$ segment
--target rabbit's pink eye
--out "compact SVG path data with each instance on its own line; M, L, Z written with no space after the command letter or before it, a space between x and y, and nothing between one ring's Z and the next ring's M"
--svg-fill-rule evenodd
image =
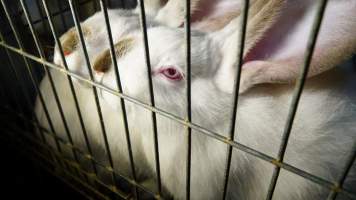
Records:
M181 73L179 71L172 67L168 67L170 68L166 68L159 71L168 78L172 80L178 81L182 79L183 77Z

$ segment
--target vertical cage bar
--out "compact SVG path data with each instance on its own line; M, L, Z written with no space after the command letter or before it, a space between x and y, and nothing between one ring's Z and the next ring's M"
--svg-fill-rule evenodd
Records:
M96 86L92 86L92 90L94 94L94 98L99 118L100 123L100 127L103 135L105 145L105 149L108 155L108 157L110 168L112 180L114 184L113 186L116 190L117 185L116 182L116 176L113 170L113 161L111 152L109 146L106 130L104 123L104 119L102 113L97 91L95 87ZM70 8L73 18L75 25L80 41L81 47L83 51L86 64L89 72L90 80L94 82L94 78L86 46L82 30L79 19L78 12L78 11L75 4L72 0L68 0Z
M91 158L93 157L92 149L89 140L88 135L84 122L79 104L79 103L72 79L68 74L67 77L72 95L74 100L76 111L79 118L80 125L82 130L87 149ZM46 0L42 0L42 1L46 15L48 19L49 25L53 36L58 47L58 49L60 53L61 59L66 70L69 70L63 51L63 49L53 23L53 20L48 7L47 2ZM97 171L96 166L93 160L91 159L93 170L96 176L97 176Z
M138 3L140 7L140 16L141 26L143 37L144 46L145 52L145 60L147 68L147 76L149 86L150 102L151 107L155 107L154 95L153 88L151 72L151 66L149 49L148 42L147 32L146 17L145 12L144 1L143 0L139 0ZM157 127L156 113L155 112L151 112L152 119L153 125L154 141L154 145L156 172L157 178L158 192L160 196L162 190L161 179L160 167L159 150L158 142Z
M187 114L186 118L187 122L191 122L191 27L190 8L191 10L190 0L185 0L185 35L186 43L185 41L186 49L186 82L187 86L186 90L187 100ZM188 200L190 199L191 167L191 144L192 146L191 137L191 129L188 125L187 128L187 153L186 174L186 199Z
M109 43L110 47L110 52L114 69L116 79L116 83L118 90L118 92L122 93L122 86L119 72L117 62L113 40L110 23L110 20L108 14L106 3L104 0L100 0L100 5L105 21L108 38ZM125 132L127 145L128 149L131 171L133 178L134 181L137 182L137 179L135 167L135 163L133 157L131 142L130 132L129 132L127 116L125 104L124 100L122 98L118 98L120 99L120 103L124 125ZM135 185L135 191L136 197L138 197L137 188Z
M49 79L51 88L53 92L55 98L56 104L58 108L62 122L63 122L67 138L68 138L69 142L72 146L74 145L71 133L68 126L60 100L56 89L54 83L53 78L51 73L45 65L43 65L43 67ZM30 29L33 38L35 42L36 47L41 59L46 60L45 55L41 46L40 42L36 33L33 26L31 18L28 12L28 8L24 1L25 0L20 0L21 5L23 10L24 10L25 17ZM77 153L73 148L72 151L75 160L79 165L79 161Z
M355 162L356 158L356 144L355 142L352 148L352 151L346 163L345 167L341 176L335 185L335 186L330 192L328 198L328 200L335 200L337 196L340 192L341 187L342 188L345 181L352 167Z
M244 0L243 7L243 17L241 23L241 29L240 33L239 42L238 41L239 47L237 53L238 59L237 68L237 72L234 85L234 94L232 115L230 127L230 131L229 140L234 140L235 135L236 121L239 92L240 83L241 75L241 70L243 63L243 58L245 43L247 25L249 6L249 0ZM228 185L231 165L232 157L232 152L233 148L230 144L228 147L228 152L227 156L225 173L224 182L223 196L222 198L223 200L227 198Z
M308 41L307 48L305 53L305 57L301 74L298 79L296 83L292 100L284 130L282 137L282 140L276 160L278 162L283 162L283 160L287 146L293 123L304 86L307 76L311 62L316 43L321 24L328 0L320 0L318 4L316 16L313 25L311 33ZM273 197L273 195L276 185L280 172L280 166L275 166L270 184L268 191L267 198L265 199L271 200Z
M39 84L37 79L33 73L31 69L31 67L28 60L25 56L22 56L26 66L26 68L29 74L31 81L33 84L40 100L40 102L44 111L47 120L51 131L56 136L56 133L54 129L53 123L51 119L45 102L42 93L39 88ZM20 39L17 29L16 29L4 0L1 0L1 1L4 11L16 40L17 44L18 44L21 51L24 51L24 47L21 40ZM62 153L62 149L61 148L58 140L55 136L55 142L58 152Z

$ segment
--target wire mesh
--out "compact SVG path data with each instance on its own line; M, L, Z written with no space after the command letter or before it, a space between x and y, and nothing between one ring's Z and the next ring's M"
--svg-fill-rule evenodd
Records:
M191 10L190 0L186 0L185 5L185 29L186 35L185 33L186 41L186 78L187 86L186 90L187 100L187 116L185 121L190 122L192 117L191 114L191 20L190 16ZM191 188L190 184L191 180L191 149L192 143L191 128L187 126L187 167L186 172L187 170L186 177L186 199L190 199L190 192Z
M245 0L243 6L243 11L242 26L239 43L240 47L239 46L238 57L239 57L237 66L237 73L234 86L235 90L234 91L233 112L231 120L231 125L229 138L230 140L234 140L235 136L235 131L236 127L235 127L237 111L238 99L241 75L241 69L243 61L244 43L246 35L247 20L248 16L249 0ZM223 199L226 199L228 188L229 178L231 165L232 157L232 146L229 146L228 149L227 164L226 168L224 186L223 195Z
M165 151L159 147L157 128L157 114L184 125L187 130L187 152L186 199L190 199L191 187L191 131L195 130L198 134L202 134L228 145L224 184L222 194L223 199L227 199L227 194L233 148L268 162L274 166L274 170L266 199L272 199L281 169L289 171L330 190L328 199L333 200L340 194L345 194L356 200L356 194L342 186L356 158L355 151L350 154L342 174L336 183L330 181L307 172L288 164L283 161L294 119L305 82L325 9L328 1L320 0L311 36L309 40L302 72L295 86L295 91L284 129L282 141L277 158L273 157L245 145L234 140L235 136L236 111L238 107L238 99L241 71L243 62L244 44L250 0L244 0L243 14L238 52L238 69L236 75L231 126L228 134L220 133L209 130L192 122L191 107L191 31L190 25L191 1L185 0L185 22L186 68L187 86L186 90L187 110L187 117L183 118L155 107L155 99L151 73L147 77L150 97L150 102L146 103L122 93L122 87L115 54L115 50L107 8L112 6L111 1L100 0L96 1L80 1L68 0L69 7L64 8L63 1L56 1L59 8L58 12L51 12L46 0L36 1L36 5L41 19L33 20L25 0L20 0L22 10L14 14L24 16L26 20L24 26L28 28L36 47L37 53L28 51L25 46L11 13L5 0L1 0L3 10L10 27L10 32L0 31L0 45L4 51L9 62L9 69L22 94L25 98L26 107L19 101L20 97L15 91L12 95L15 100L15 109L8 106L2 106L2 108L22 120L26 125L27 130L17 129L7 130L11 132L18 132L26 139L46 150L51 154L51 158L31 148L23 153L33 152L39 159L55 167L59 163L65 163L61 171L92 192L84 193L90 199L92 195L98 198L105 199L111 199L91 185L89 179L84 181L80 179L80 173L95 180L116 195L126 200L133 196L122 193L116 181L119 176L134 187L135 199L140 197L139 190L145 191L157 199L163 199L159 151ZM92 69L80 21L79 6L92 2L95 11L102 10L104 18L111 57L115 72L117 91L94 81ZM128 126L125 101L135 104L151 112L151 118L153 126L153 134L155 162L155 169L158 193L151 191L138 182L132 150L131 135ZM110 150L97 90L101 89L120 98L124 127L129 156L132 179L118 173L114 169L112 154ZM110 166L104 166L94 158L92 148L90 144L73 82L74 78L90 85L94 94L97 112L99 116L101 129ZM88 153L83 152L75 146L62 109L49 69L53 69L66 75L75 103L76 113L79 118ZM64 30L69 27L67 17L63 14L69 11L71 13L89 73L89 79L80 76L70 71L68 67L58 34L63 31L56 30L54 18L59 15ZM68 141L58 136L55 129L39 86L39 81L32 69L38 66L31 65L31 61L41 65L50 79L51 86L66 132ZM21 76L10 53L18 55L22 57L32 84L39 98L47 119L50 131L41 126L35 114L31 109L28 116L26 109L33 107L31 97L23 83ZM38 23L42 24L45 30L51 34L59 50L64 68L50 62L35 28ZM144 0L138 1L145 54L145 59L147 67L147 72L151 72L151 66ZM98 178L97 166L101 166L110 173L113 186L109 186ZM93 174L81 168L78 154L89 160L94 170ZM61 146L69 147L74 154L74 161L63 157ZM40 141L28 134L32 126L37 128L41 137ZM59 153L55 152L46 140L45 135L53 138ZM4 35L13 35L17 45L12 45L10 41L6 41ZM121 7L130 7L131 3L126 4L125 1L118 1ZM61 179L61 175L50 169L43 167L49 171ZM21 144L25 142L8 135L11 139ZM5 88L0 87L1 95L6 98ZM75 169L74 174L70 172L70 168ZM69 181L63 179L70 185L74 185ZM4 105L11 105L7 101ZM80 188L77 192L83 192Z

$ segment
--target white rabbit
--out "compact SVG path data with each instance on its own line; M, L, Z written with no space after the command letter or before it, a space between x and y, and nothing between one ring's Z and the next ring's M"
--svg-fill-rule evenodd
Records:
M109 165L102 132L94 99L94 95L89 84L79 80L73 79L79 103L80 109L91 146L93 150L94 159L104 166ZM119 117L120 113L112 111L112 108L100 102L102 111L104 118L105 129L109 139L110 149L113 153L114 167L116 171L126 176L131 176L131 172L127 148L126 138L124 129ZM51 70L54 80L61 104L65 114L65 118L75 145L83 152L88 153L87 146L85 142L83 133L73 97L70 93L70 87L64 75L55 70ZM103 13L99 12L81 23L84 38L90 62L93 64L94 59L109 46L106 27L103 17ZM60 37L60 41L64 52L66 61L70 71L85 78L89 78L89 74L84 55L75 26ZM137 11L133 10L108 10L113 38L115 44L123 37L134 30L138 30L140 26ZM61 138L68 141L64 125L60 116L58 108L47 76L45 76L41 83L41 90L44 95L44 99L49 110L50 117L53 122L55 132ZM156 9L154 1L145 0L148 16L146 16L148 27L156 25L151 19L151 15L155 15ZM40 123L46 128L51 130L42 107L38 99L36 105L36 110ZM134 143L141 141L133 136L132 140L134 157L140 161L138 165L146 166L145 159L136 147L141 146ZM54 55L54 63L63 66L58 46L56 44ZM85 158L79 156L81 165L86 171L91 170L91 163ZM71 149L64 145L61 145L65 155L73 159L73 155ZM106 171L101 169L99 173L100 178L106 180L108 174L100 174ZM47 137L51 146L56 147L53 138ZM140 178L140 170L145 168L138 168L136 173L141 180L146 178ZM94 77L101 77L101 73L95 73ZM103 168L98 165L97 168Z
M339 64L355 52L356 41L352 34L356 31L355 12L356 2L351 0L329 0L310 70L309 78L302 97L292 131L284 161L303 170L334 182L341 175L346 159L355 149L356 136L354 120L356 116L355 103L355 82L354 75L346 65L327 71ZM241 92L238 109L236 133L235 140L274 157L278 150L293 91L294 85L289 83L296 81L302 61L307 41L316 10L316 1L303 1L263 0L255 1L251 6L248 25L245 55L245 63L242 70ZM192 83L192 122L228 137L232 106L231 95L237 63L236 52L239 26L237 18L220 31L211 33L192 32ZM148 28L149 46L151 54L152 75L156 107L185 119L186 113L186 89L184 30L165 27ZM192 130L191 199L221 199L226 163L227 145ZM161 176L163 184L176 199L184 199L186 183L186 131L184 126L158 114L157 119ZM228 199L261 199L265 198L274 166L245 153L234 150L228 193ZM148 103L147 69L145 64L142 34L137 31L128 34L117 43L129 43L117 56L124 93L141 101ZM321 199L329 193L327 189L289 172L282 170L273 199ZM152 172L156 171L153 149L151 114L148 110L127 102L127 112L131 135L142 142L142 150ZM109 54L105 52L98 57L92 68L104 74L98 81L115 90L116 86L113 66L108 62L102 62ZM101 96L108 104L121 111L118 97L101 89ZM351 190L356 191L355 185L351 185ZM354 181L353 175L347 180Z
M329 72L325 70L340 63L355 50L355 38L351 35L355 29L354 12L356 2L349 0L340 1L330 0L311 68L312 72L321 66L319 73L311 73L310 76L319 75L309 79L304 91L292 132L285 159L287 163L334 182L339 177L347 156L354 149L356 128L353 122L356 114L355 107L354 76L347 67L340 67ZM254 1L255 8L251 7L247 41L246 60L242 72L241 92L239 105L235 140L270 155L275 156L279 146L293 88L292 84L273 84L250 88L256 84L269 83L293 82L298 74L287 72L298 69L295 64L277 71L281 60L288 60L298 64L302 58L315 8L314 2L310 1L293 2L288 0L282 8L282 0ZM228 135L232 104L231 91L236 71L236 52L232 49L237 47L238 18L219 32L209 33L192 32L192 122L226 136ZM150 27L148 31L155 99L157 107L183 118L186 116L184 30L164 27ZM192 156L191 199L216 199L221 197L227 149L227 145L192 130ZM157 114L162 183L176 199L185 199L186 145L185 126ZM118 52L118 64L125 94L148 103L147 76L141 32L133 29L114 40L118 47L125 46L124 50ZM234 150L228 195L229 199L260 199L265 198L273 166L252 156ZM131 138L133 143L136 166L142 174L153 177L155 166L153 148L151 115L149 111L126 101ZM119 171L129 174L126 145L121 122L121 110L118 97L101 90L100 97L104 99L102 107L110 141L110 147ZM283 169L277 185L274 199L321 199L329 191ZM92 141L99 145L103 145L97 114L91 96L91 91L81 86L77 90L86 124L91 133ZM101 61L108 56L104 42L96 44L102 49L89 54L96 72L105 73L96 80L114 89L116 84L113 66L108 62L108 66L103 66ZM81 139L81 130L74 109L72 100L68 100L68 88L65 78L58 75L55 82L63 85L59 92L65 97L66 117L77 136ZM50 113L56 116L58 133L64 133L59 116L55 111ZM273 54L261 52L269 41L274 49ZM56 110L53 96L49 93L46 101ZM80 71L85 64L72 63L68 63ZM50 91L48 83L43 81L41 91ZM41 106L37 105L37 113L41 113ZM210 26L217 26L212 22L206 22ZM335 49L343 54L334 54ZM292 19L284 16L295 15ZM336 59L331 63L327 58ZM282 9L280 17L276 14ZM266 68L259 67L268 63ZM40 120L45 123L43 115ZM294 22L289 24L288 18ZM94 46L88 41L88 46Z
M109 166L107 154L104 143L102 131L94 99L94 95L90 85L82 81L73 78L74 85L85 127L93 153L94 159L104 166ZM131 176L130 164L129 164L126 139L122 125L119 120L120 113L112 111L112 108L100 101L106 132L109 138L110 149L113 153L114 166L117 171L126 176ZM70 91L70 87L66 76L62 73L55 70L49 70L52 74L58 94L73 141L74 145L80 149L84 153L89 153L85 142L83 133L73 97ZM98 12L83 22L81 24L88 54L90 62L93 63L94 59L100 53L109 47L106 26L102 12ZM77 32L75 26L59 38L61 43L69 70L85 78L89 78L89 74ZM132 10L108 10L113 40L115 43L131 31L138 29L140 27L138 14L134 14ZM45 76L41 83L40 88L44 97L56 134L61 138L68 141L63 123L47 76ZM37 98L35 111L41 125L49 130L51 130L40 101ZM91 170L91 162L78 153L82 167L86 170ZM54 56L54 64L64 66L58 48L56 44ZM65 156L73 160L73 155L71 149L67 146L62 144L61 146ZM46 137L51 146L56 150L56 146L52 137ZM136 157L143 156L143 153L138 154L133 144L133 151ZM148 18L148 27L153 24ZM101 75L95 72L95 78ZM132 139L133 143L140 140ZM103 175L105 180L107 177L104 173ZM140 162L144 162L144 158L142 158ZM96 168L102 168L99 164ZM103 174L106 170L101 170ZM118 155L117 152L123 152Z

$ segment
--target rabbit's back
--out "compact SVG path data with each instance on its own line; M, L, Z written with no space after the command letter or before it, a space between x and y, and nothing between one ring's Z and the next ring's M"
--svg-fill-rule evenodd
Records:
M347 160L355 150L356 138L356 127L354 122L356 118L355 67L345 64L340 67L313 78L307 80L298 108L289 139L285 155L284 162L310 173L323 178L331 182L337 181L343 172ZM283 86L264 85L259 87L242 97L238 109L236 140L271 156L275 157L278 152L291 103L293 91L293 85ZM282 170L278 181L275 195L275 199L320 199L328 194L328 189L322 187L288 171ZM273 167L267 163L259 163L250 168L246 166L236 163L237 168L242 167L241 171L248 169L255 170L251 175L253 182L248 188L252 191L252 195L267 191ZM244 182L245 175L236 177L239 183ZM345 185L351 185L355 177L350 177ZM256 162L251 157L251 163ZM356 191L354 185L351 191Z

